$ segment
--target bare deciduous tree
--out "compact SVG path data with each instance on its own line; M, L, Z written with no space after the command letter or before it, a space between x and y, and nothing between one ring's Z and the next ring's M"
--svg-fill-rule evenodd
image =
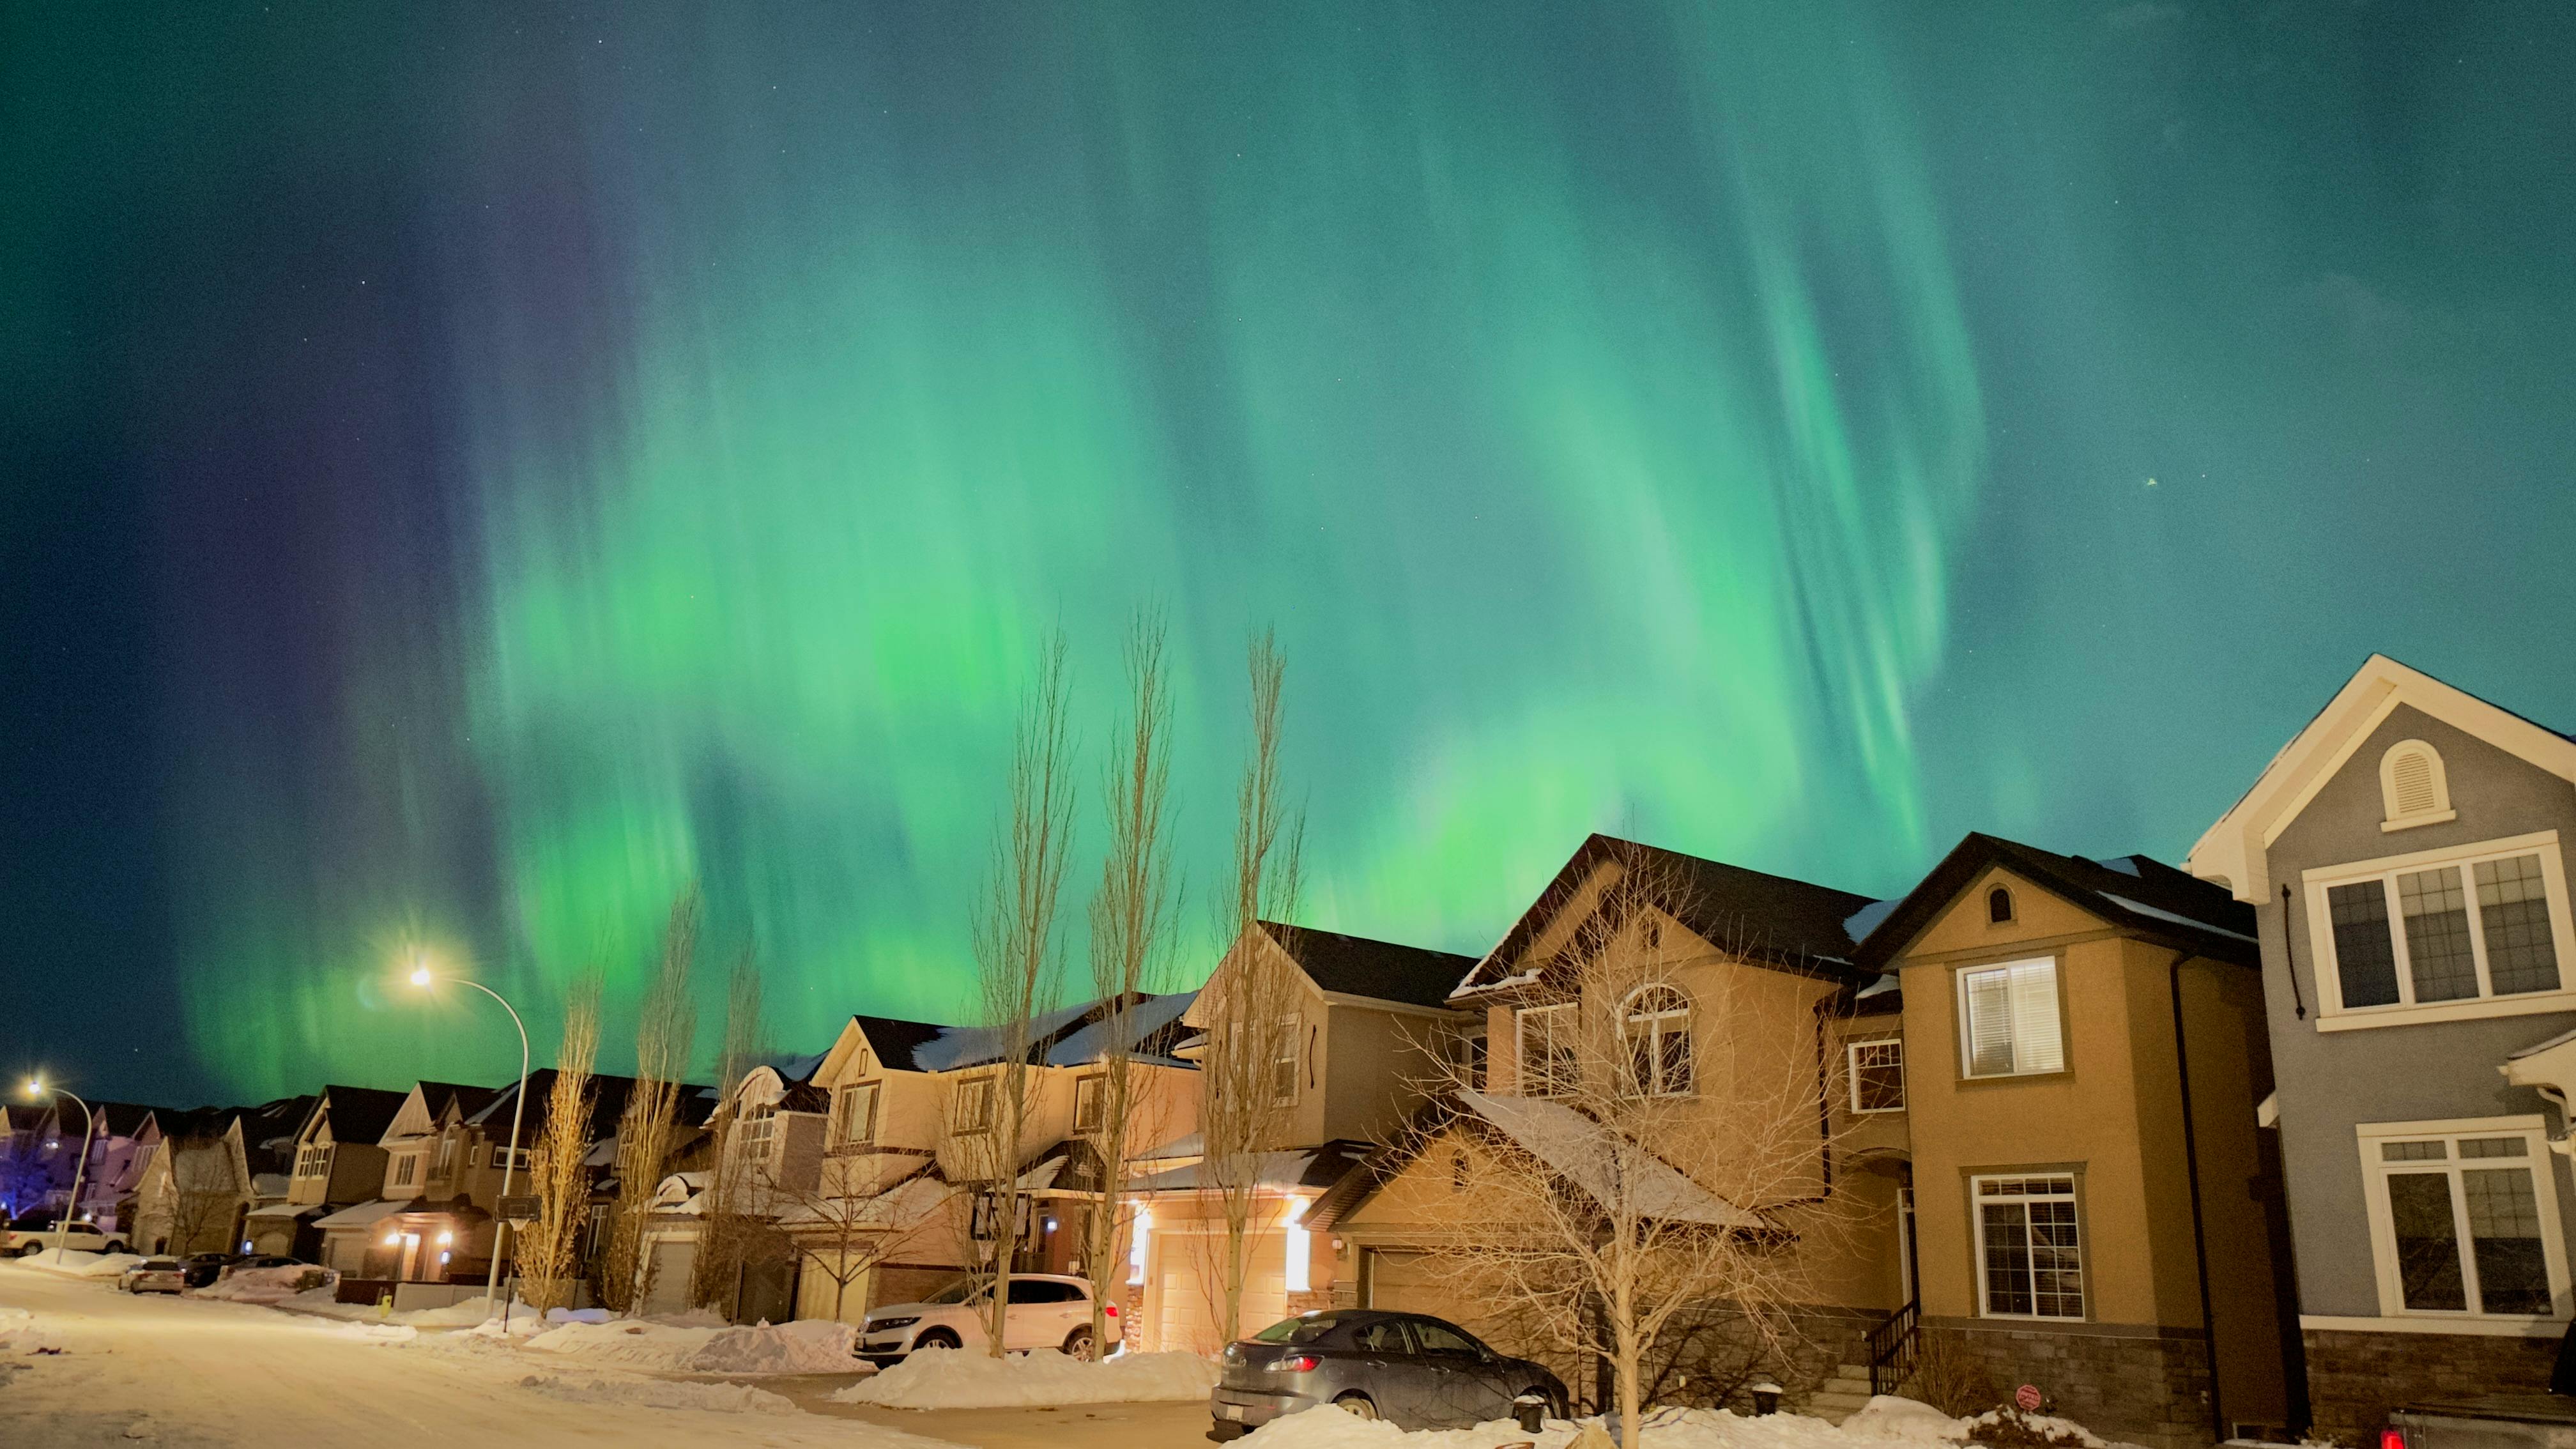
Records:
M769 1257L777 1235L764 1224L774 1210L765 1202L766 1175L761 1165L738 1161L743 1131L736 1094L756 1063L760 1043L762 1004L761 983L752 949L747 944L737 956L730 977L726 1022L716 1070L721 1102L709 1125L712 1138L708 1180L701 1197L700 1239L693 1263L689 1300L696 1307L731 1305L746 1267Z
M158 1149L167 1159L167 1182L160 1189L167 1194L170 1226L166 1251L181 1255L201 1251L229 1251L238 1245L229 1239L233 1218L244 1197L225 1138L214 1135L191 1135L165 1141Z
M816 1185L808 1189L771 1179L766 1190L782 1226L792 1233L793 1247L812 1273L832 1283L835 1295L830 1317L843 1318L847 1291L878 1265L902 1251L940 1215L954 1191L926 1169L924 1159L912 1154L864 1154L826 1160Z
M1060 629L1043 645L1036 678L1022 707L1008 783L1008 815L996 841L987 890L975 916L973 933L986 1021L999 1054L981 1143L968 1138L963 1145L987 1158L995 1249L989 1335L992 1354L1001 1355L1020 1208L1019 1157L1035 1084L1030 1067L1033 1019L1046 1011L1058 957L1057 906L1071 842L1074 787L1066 712L1066 642Z
M590 1182L586 1161L594 1097L593 1073L600 1030L601 977L595 970L577 978L567 996L562 1037L543 1130L534 1153L530 1188L538 1200L538 1216L519 1233L518 1258L524 1296L539 1310L573 1306L576 1285L582 1277L581 1242L588 1222Z
M1091 1141L1100 1162L1099 1200L1085 1224L1085 1266L1096 1288L1092 1298L1092 1342L1096 1353L1108 1352L1105 1273L1122 1258L1131 1220L1126 1203L1126 1164L1139 1105L1132 1010L1165 950L1175 909L1170 842L1164 830L1168 795L1170 702L1165 682L1165 625L1159 613L1140 613L1131 624L1125 652L1130 705L1123 755L1113 761L1104 787L1110 833L1099 885L1090 906L1090 966L1094 995L1104 1003L1104 1047L1097 1076Z
M1303 1042L1294 969L1279 953L1263 948L1259 922L1292 915L1299 888L1302 820L1286 807L1279 779L1284 659L1267 630L1248 649L1252 750L1238 788L1231 900L1223 923L1231 929L1232 951L1203 995L1201 1191L1214 1198L1224 1229L1213 1298L1221 1342L1238 1338L1251 1237L1266 1156L1283 1147L1293 1117Z
M619 1190L602 1281L612 1310L629 1312L649 1295L654 1266L645 1252L645 1234L678 1122L679 1089L693 1048L696 1022L690 980L702 910L701 894L694 882L675 897L665 935L660 969L643 1002L638 1026L636 1078L618 1127L617 1172Z
M1808 1003L1789 1007L1722 943L1715 958L1669 914L1687 886L1639 857L1528 988L1554 1009L1523 1017L1506 1095L1481 1092L1462 1061L1439 1087L1458 1112L1422 1121L1412 1143L1426 1184L1444 1177L1457 1206L1418 1211L1420 1242L1441 1279L1514 1326L1532 1356L1608 1363L1626 1449L1636 1449L1641 1408L1660 1395L1712 1398L1727 1380L1791 1361L1799 1334L1794 1310L1824 1300L1818 1270L1849 1248L1853 1195L1832 1190L1837 1060L1822 1050Z

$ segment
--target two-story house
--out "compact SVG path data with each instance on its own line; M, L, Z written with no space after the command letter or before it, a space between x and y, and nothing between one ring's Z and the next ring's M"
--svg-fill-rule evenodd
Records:
M2097 862L1973 833L1877 921L1853 957L1864 970L1892 972L1900 983L1902 1092L1909 1137L1907 1275L1922 1335L2001 1394L2029 1382L2097 1433L2177 1449L2291 1421L2273 1243L2280 1223L2278 1179L2255 1129L2254 1106L2271 1088L2252 912L2221 889L2142 856ZM1852 1089L1866 1091L1869 1055L1888 1051L1853 1042ZM1904 1379L1906 1363L1880 1363L1881 1391ZM1917 1347L1909 1336L1881 1336L1891 1355Z
M2193 847L2187 866L2257 912L2276 1090L2261 1109L2285 1164L2300 1334L2314 1434L2368 1443L2392 1404L2417 1397L2545 1387L2571 1312L2567 1093L2576 1083L2561 1040L2576 1024L2566 847L2576 836L2576 741L2388 658L2373 655Z
M303 1096L278 1099L253 1107L211 1107L162 1116L164 1138L146 1166L135 1194L134 1246L154 1252L254 1251L254 1226L274 1219L254 1219L253 1214L284 1202L290 1185L289 1169L295 1137L316 1099Z
M467 1149L476 1135L468 1120L498 1095L496 1089L423 1080L410 1091L379 1139L385 1166L377 1197L319 1219L325 1263L353 1279L428 1282L480 1276L489 1260L466 1257L478 1234L488 1253L490 1212L469 1200L465 1181Z
M1395 1138L1466 1045L1473 1018L1447 1001L1475 959L1457 954L1264 920L1233 942L1183 1020L1199 1032L1228 992L1226 974L1250 970L1275 972L1286 985L1263 1089L1275 1094L1274 1144L1231 1168L1248 1199L1238 1313L1239 1332L1251 1333L1291 1313L1331 1305L1349 1267L1328 1248L1307 1214L1381 1145ZM1126 1315L1131 1342L1150 1350L1213 1351L1219 1347L1230 1224L1204 1140L1183 1139L1146 1154L1132 1193L1141 1206L1131 1238ZM1188 1059L1205 1045L1185 1042L1177 1050Z
M333 1263L324 1257L324 1233L319 1221L339 1211L378 1200L386 1179L386 1153L380 1142L408 1098L405 1092L333 1084L325 1086L313 1101L292 1142L287 1191L283 1202L254 1209L250 1231L258 1251L282 1253L309 1261L327 1262L355 1275L360 1262Z
M1495 1143L1509 1161L1544 1166L1568 1200L1589 1199L1604 1220L1627 1212L1640 1234L1681 1238L1661 1223L1742 1234L1778 1289L1764 1305L1796 1359L1762 1366L1808 1408L1823 1411L1811 1398L1909 1296L1902 1246L1906 1090L1902 1022L1878 976L1852 966L1854 923L1874 908L1869 897L1595 834L1583 843L1491 952L1462 971L1445 1003L1477 1014L1487 1046L1473 1086L1453 1072L1450 1100L1320 1202L1307 1220L1330 1232L1345 1304L1434 1313L1483 1332L1509 1351L1545 1356L1596 1402L1611 1391L1606 1370L1566 1357L1564 1329L1527 1321L1522 1299L1471 1280L1483 1242L1468 1164ZM1700 1331L1673 1324L1660 1343L1668 1387L1688 1354L1713 1362L1760 1346L1731 1342L1746 1327L1713 1302ZM1547 1254L1545 1236L1513 1240L1514 1252Z
M808 1056L752 1066L724 1097L706 1123L723 1153L698 1169L668 1173L656 1191L656 1208L645 1234L645 1256L652 1264L648 1304L654 1312L685 1307L711 1223L722 1223L738 1240L725 1246L730 1287L715 1308L733 1322L786 1321L794 1316L797 1256L776 1225L781 1214L806 1210L819 1189L831 1097L809 1079L825 1058Z

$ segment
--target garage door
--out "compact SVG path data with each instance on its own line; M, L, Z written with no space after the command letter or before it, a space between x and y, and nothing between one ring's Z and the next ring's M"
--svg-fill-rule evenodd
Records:
M681 1312L687 1308L696 1249L694 1241L664 1241L652 1244L652 1274L642 1312L649 1315Z
M1442 1273L1432 1256L1418 1251L1372 1248L1366 1250L1364 1285L1368 1307L1385 1310L1420 1313L1471 1326L1471 1307L1448 1284L1454 1274Z

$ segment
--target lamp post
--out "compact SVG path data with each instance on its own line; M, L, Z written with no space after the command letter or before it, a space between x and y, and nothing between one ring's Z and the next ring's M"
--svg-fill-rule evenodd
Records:
M513 1124L500 1193L501 1199L510 1195L518 1152L529 1064L528 1040L523 1022L513 1006L497 992L477 982L459 977L451 979L482 992L503 1006L517 1028L522 1048L522 1063L513 1104ZM496 1199L494 1216L495 1234L487 1283L487 1311L493 1310L497 1302L498 1273L504 1236L509 1224L499 1213L500 1201ZM410 980L415 987L427 988L440 978L433 973L425 955L416 957Z
M69 1098L81 1106L85 1117L84 1132L69 1199L58 1221L56 1256L59 1265L67 1246L67 1231L70 1218L77 1210L89 1150L95 1124L95 1112L86 1101L66 1089L57 1087L48 1089L40 1079L30 1079L26 1084L27 1095L32 1098L43 1098L49 1091L54 1095Z

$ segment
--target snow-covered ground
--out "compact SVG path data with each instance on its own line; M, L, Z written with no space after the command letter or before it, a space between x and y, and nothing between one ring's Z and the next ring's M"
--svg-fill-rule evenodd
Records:
M996 1358L980 1351L933 1349L914 1353L877 1376L833 1393L836 1402L921 1410L1204 1400L1219 1378L1217 1366L1207 1360L1187 1353L1124 1354L1098 1363L1073 1360L1051 1349Z
M1952 1418L1927 1405L1899 1398L1876 1397L1838 1428L1822 1419L1787 1413L1756 1417L1698 1409L1658 1411L1646 1417L1641 1449L1955 1449L1967 1440L1973 1421ZM1607 1441L1596 1437L1586 1446L1587 1425L1553 1420L1535 1435L1506 1420L1462 1429L1408 1432L1381 1421L1364 1421L1328 1405L1274 1421L1238 1442L1242 1449L1500 1449L1506 1445L1528 1445L1535 1449L1590 1449ZM2067 1420L2030 1418L2032 1427L2061 1431L2099 1449L2103 1442Z
M334 1322L249 1304L115 1293L108 1282L74 1280L12 1262L0 1269L0 1444L65 1449L149 1442L201 1449L245 1449L308 1445L473 1446L478 1449L587 1444L632 1449L720 1443L803 1449L945 1449L944 1441L880 1425L803 1413L774 1394L740 1385L676 1382L467 1331L423 1334L415 1325Z

